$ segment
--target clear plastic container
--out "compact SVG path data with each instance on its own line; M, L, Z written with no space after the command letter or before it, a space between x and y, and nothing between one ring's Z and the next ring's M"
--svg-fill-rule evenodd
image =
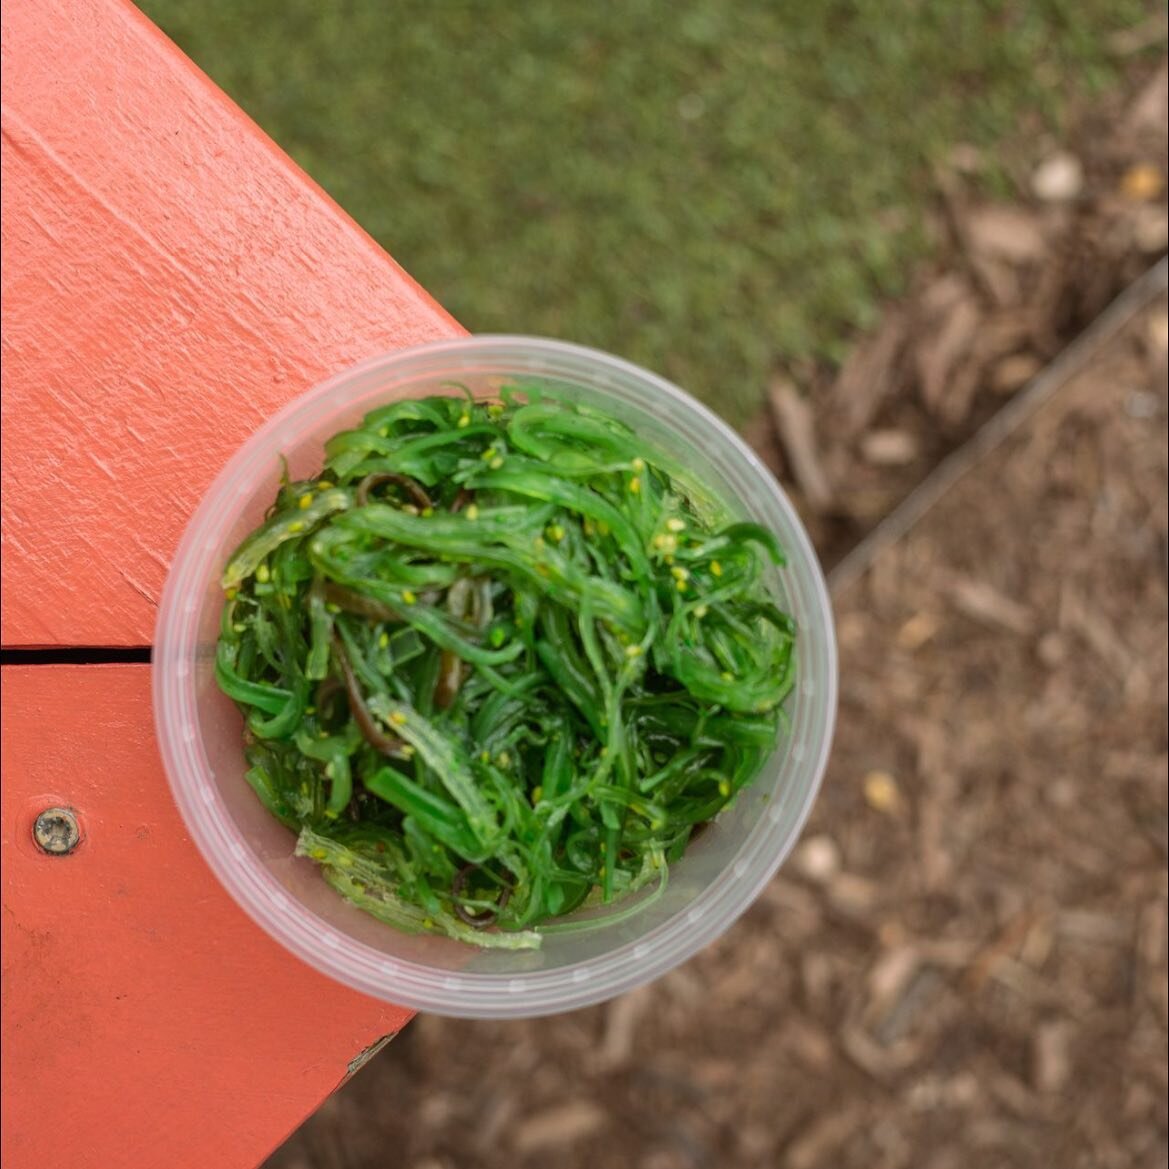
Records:
M534 1016L571 1010L612 997L662 975L723 933L754 900L794 844L813 802L828 755L835 713L837 676L832 614L821 571L797 515L772 476L736 434L697 401L659 377L602 352L548 340L501 336L461 339L403 351L362 363L307 392L263 426L223 469L193 517L178 550L161 602L154 649L153 690L157 736L174 796L192 836L218 878L245 911L288 950L324 973L365 993L425 1011L472 1017ZM665 896L623 921L547 937L537 951L482 950L444 938L402 934L351 906L325 884L311 860L293 857L294 836L266 813L243 779L242 718L213 681L214 648L223 597L217 581L230 551L259 523L277 488L282 454L296 478L319 471L324 441L384 401L444 391L441 382L459 381L485 397L510 376L534 376L562 383L563 391L621 416L644 438L647 450L669 452L705 490L718 493L734 511L775 531L786 551L789 564L775 573L774 589L798 623L797 685L786 706L790 724L758 777L671 868Z

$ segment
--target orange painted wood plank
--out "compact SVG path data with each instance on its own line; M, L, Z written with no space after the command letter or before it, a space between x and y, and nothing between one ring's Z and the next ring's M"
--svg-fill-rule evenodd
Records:
M5 645L148 644L160 587L182 528L212 476L262 419L325 375L376 352L458 333L460 328L140 13L122 0L5 0L2 19L3 309L3 609L0 635Z
M147 666L53 666L3 666L2 795L0 814L3 848L3 1123L0 1156L5 1169L217 1168L254 1166L345 1077L347 1061L406 1021L408 1012L345 990L291 957L239 911L195 852L162 780L151 722ZM38 811L57 803L77 808L84 827L84 843L69 857L50 857L36 850L30 830Z

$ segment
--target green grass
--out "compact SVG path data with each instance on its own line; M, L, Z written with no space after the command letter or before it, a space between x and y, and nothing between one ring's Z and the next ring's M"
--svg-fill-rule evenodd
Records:
M631 0L597 3L532 0L523 4L421 0L145 0L144 9L451 312L472 330L531 332L597 345L658 369L738 421L756 403L775 364L840 358L851 336L873 323L882 297L898 290L926 243L920 224L931 195L930 167L957 141L988 146L1017 135L1024 113L1057 130L1072 94L1094 93L1114 77L1104 38L1148 14L1144 0L834 0Z

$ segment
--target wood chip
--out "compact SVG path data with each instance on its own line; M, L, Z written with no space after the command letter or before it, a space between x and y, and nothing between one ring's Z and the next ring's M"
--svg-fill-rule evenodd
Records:
M946 588L949 598L961 614L992 628L999 628L1020 636L1027 636L1033 631L1035 623L1033 614L1029 608L1005 596L985 581L954 574L947 579Z
M872 430L861 439L861 456L869 463L876 466L902 466L913 462L919 454L919 444L917 439L910 431L894 429Z
M1163 204L1150 203L1139 207L1133 217L1132 228L1133 242L1142 253L1152 255L1163 252L1169 239L1169 217Z
M1157 901L1146 906L1141 915L1139 933L1139 954L1142 961L1152 968L1166 965L1167 935L1166 906L1163 901Z
M1155 358L1163 358L1169 351L1169 316L1164 311L1150 312L1146 318L1145 339Z
M933 638L941 627L940 619L932 613L923 610L908 619L897 630L896 643L898 647L909 652L918 650Z
M623 1065L632 1057L637 1026L652 1002L652 993L649 987L642 987L619 997L606 1007L606 1025L599 1055L601 1066L610 1070Z
M829 896L833 906L847 915L866 920L866 924L872 925L867 920L867 916L876 904L878 897L878 888L874 883L854 874L841 873L829 884Z
M985 1082L991 1096L1016 1115L1026 1120L1033 1120L1038 1110L1038 1102L1034 1094L1023 1081L1005 1071L992 1060L986 1060L990 1066L984 1069Z
M1036 215L1014 204L986 204L966 209L963 215L963 230L969 247L985 256L1003 260L1013 265L1020 265L1038 262L1046 257L1047 246L1041 220Z
M519 1094L509 1086L498 1086L489 1096L477 1115L473 1140L476 1148L485 1155L497 1147L501 1137L521 1108L522 1102ZM444 1126L433 1126L439 1128Z
M832 503L832 491L818 456L813 415L809 403L800 394L793 383L785 377L776 377L769 390L769 402L780 438L790 463L793 475L809 506L815 512L824 512Z
M1067 909L1057 915L1057 929L1060 937L1067 941L1080 942L1090 945L1115 946L1127 943L1133 934L1133 927L1128 915L1119 913L1099 912L1091 910Z
M969 396L969 374L960 380L955 376L968 356L983 319L983 313L972 290L963 282L948 281L938 286L934 297L923 297L922 335L916 348L915 361L920 395L925 406L937 416L945 412L950 419L960 413L959 407Z
M877 331L854 348L829 390L828 401L834 418L835 434L847 441L865 430L896 386L898 361L906 339L908 324L906 314L898 308L888 308Z
M1072 1067L1069 1050L1069 1026L1061 1020L1042 1023L1035 1031L1032 1044L1032 1081L1039 1092L1052 1093L1062 1090L1070 1078Z
M989 378L990 389L999 394L1009 394L1014 392L1038 374L1042 368L1042 363L1038 357L1031 353L1019 353L1009 355L995 363Z
M789 1051L809 1069L818 1073L824 1073L831 1067L833 1060L833 1046L830 1038L819 1026L798 1015L792 1015L783 1027L783 1045L785 1051Z
M912 944L905 944L895 947L882 954L870 971L867 978L870 999L866 1012L866 1018L871 1025L883 1019L903 994L921 967L922 961L918 948Z
M1023 945L1035 919L1033 914L1019 911L1001 929L997 935L972 958L963 980L968 990L974 993L980 991L989 978L996 976L1000 967Z
M1048 245L1038 217L1018 206L994 204L967 208L950 208L955 231L978 286L990 301L1005 311L1018 313L1024 297L1024 275L1043 265L1048 256Z
M921 1055L921 1043L902 1040L887 1046L880 1043L865 1029L858 1024L848 1023L840 1031L839 1042L844 1052L855 1065L880 1082L911 1067Z
M1122 680L1126 679L1131 664L1137 659L1103 615L1087 605L1073 589L1065 588L1061 593L1059 614L1061 626L1078 634L1105 664Z
M546 1109L518 1122L513 1131L512 1144L519 1154L528 1154L539 1151L545 1152L571 1144L595 1133L607 1123L607 1113L595 1103L587 1100L579 1100Z
M1049 916L1044 915L1035 920L1023 941L1019 954L1020 961L1034 970L1040 970L1051 953L1055 940L1054 923Z

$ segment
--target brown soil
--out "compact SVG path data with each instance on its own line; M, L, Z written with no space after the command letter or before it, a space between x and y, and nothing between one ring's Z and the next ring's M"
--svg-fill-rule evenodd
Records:
M603 1006L549 1020L492 1024L419 1017L270 1159L266 1169L458 1169L516 1167L947 1169L971 1166L1149 1167L1167 1164L1167 702L1167 322L1165 300L1145 311L837 600L842 686L838 737L822 794L799 849L752 909L722 940L656 984ZM1008 311L962 251L890 315L908 321L895 340L862 342L853 387L890 379L864 409L828 386L820 400L833 403L802 437L829 495L807 513L827 558L834 557L1012 391L1001 365L1024 356L1030 372L1065 340L1067 322L1048 339L977 359ZM1138 245L1133 223L1164 223L1161 198L1121 195L1136 165L1165 169L1147 137L1098 136L1078 154L1088 187L1061 245L1064 277L1047 298L1089 318L1118 283L1143 268L1157 250ZM1035 300L1056 261L1017 245L1003 270ZM1090 240L1131 233L1106 276L1086 265ZM954 279L974 289L968 311L929 289ZM755 434L781 472L789 468L767 420ZM942 303L977 325L940 325L926 310ZM1052 209L1035 202L1011 210L1046 221ZM944 402L968 378L963 410ZM776 414L791 426L790 400Z

